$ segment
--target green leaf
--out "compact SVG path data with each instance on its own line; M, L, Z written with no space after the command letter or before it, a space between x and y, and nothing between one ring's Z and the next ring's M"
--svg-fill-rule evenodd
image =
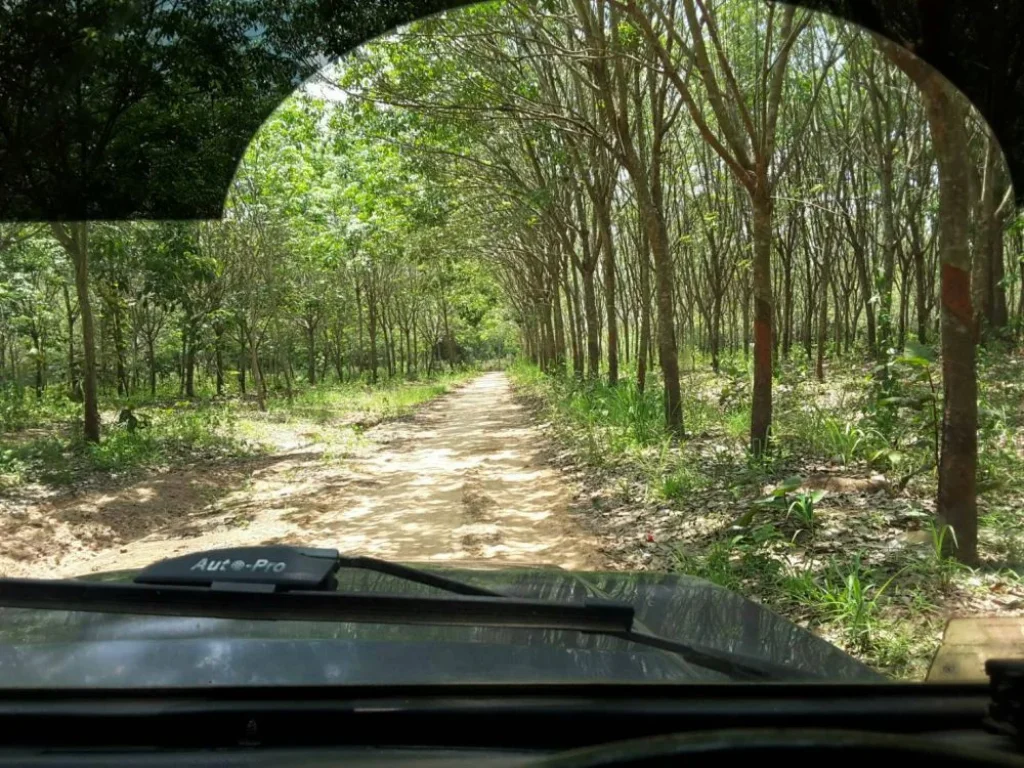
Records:
M905 351L904 356L913 359L919 359L928 362L935 362L936 358L934 351L930 348L913 340L908 340L905 346Z
M794 475L784 479L780 485L775 489L774 493L777 495L791 492L799 488L804 481L802 477L798 475Z

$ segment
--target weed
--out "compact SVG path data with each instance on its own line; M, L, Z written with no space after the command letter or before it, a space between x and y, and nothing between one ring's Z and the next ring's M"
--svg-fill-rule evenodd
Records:
M866 662L900 678L920 673L934 647L938 622L959 599L952 586L988 590L986 579L964 579L966 569L948 556L956 545L951 531L933 525L930 545L891 556L872 546L870 556L841 552L825 563L823 552L835 552L832 539L797 543L791 529L821 536L821 493L801 492L802 479L793 472L818 472L822 463L868 466L891 474L890 486L917 499L934 494L937 398L941 391L941 374L930 350L909 346L905 353L893 353L881 371L834 375L826 386L807 381L791 360L782 364L773 425L774 449L758 459L746 452L750 422L747 371L722 369L726 376L696 371L688 375L684 409L688 435L704 433L699 441L671 438L662 427L660 383L651 376L642 398L625 375L618 388L543 374L531 366L513 374L517 388L539 398L557 431L593 461L611 465L637 487L647 487L646 502L677 499L697 508L707 501L708 517L720 533L707 535L689 527L673 555L672 569L714 582L766 604L790 618L808 622ZM1024 565L1024 539L1019 500L1024 484L1020 450L1024 361L981 357L979 379L979 488L984 494L981 519L984 559ZM924 519L932 516L918 504L899 511L896 504L868 505L861 514L834 521L854 535L839 541L892 537L894 527L915 528L914 506ZM1005 579L1020 590L1018 573L1005 569ZM771 482L776 491L760 499L761 489ZM898 579L899 601L892 597Z
M825 437L830 455L841 465L846 466L853 463L866 438L866 434L863 429L849 422L844 423L834 418L826 418L822 423Z
M760 540L742 535L714 542L702 553L690 553L680 549L675 552L674 570L701 578L731 590L750 593L751 589L771 592L772 586L780 583L784 575L784 565L763 548L765 544L778 538L773 526L763 526L757 529Z
M682 500L693 494L692 493L707 483L707 479L697 470L688 465L677 468L673 473L663 477L658 491L661 498L668 500Z
M941 590L945 591L949 589L955 576L964 571L967 567L956 560L951 556L957 547L955 531L947 524L939 525L934 520L929 521L930 545L929 557L926 563L925 572L936 579Z
M797 475L793 475L785 479L780 483L768 494L754 501L754 504L758 506L769 506L784 509L789 509L789 497L791 493L799 488L803 482L803 478Z
M816 505L825 497L826 491L817 490L809 493L801 493L796 495L794 499L789 505L786 518L795 517L798 523L812 535L814 531Z
M729 412L725 417L724 424L727 434L736 439L741 440L749 437L750 427L750 421L751 417L749 407Z
M858 651L865 651L872 646L872 632L874 628L882 597L902 570L891 576L880 587L873 584L871 572L862 565L860 557L856 556L846 569L832 561L821 578L815 580L815 589L803 597L805 604L822 614L827 620L839 625L847 642Z

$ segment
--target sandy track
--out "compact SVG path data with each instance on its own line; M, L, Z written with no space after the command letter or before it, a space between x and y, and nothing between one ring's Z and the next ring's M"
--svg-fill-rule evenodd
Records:
M421 409L413 419L382 425L368 432L368 445L354 456L339 458L309 440L290 451L254 460L165 473L110 492L93 492L28 509L7 512L0 526L0 571L6 575L63 576L139 566L175 554L221 546L290 543L324 547L406 561L494 561L579 568L600 567L604 561L592 540L569 509L571 491L562 475L545 462L549 446L524 409L513 401L505 374L489 373Z

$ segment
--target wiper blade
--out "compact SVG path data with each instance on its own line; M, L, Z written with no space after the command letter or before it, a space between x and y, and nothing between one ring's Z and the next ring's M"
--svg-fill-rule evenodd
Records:
M244 588L219 588L52 580L0 579L0 606L32 609L253 620L278 620L458 626L478 626L562 630L602 633L630 631L635 611L631 605L593 600L577 603L485 596L436 597L314 591L271 592Z

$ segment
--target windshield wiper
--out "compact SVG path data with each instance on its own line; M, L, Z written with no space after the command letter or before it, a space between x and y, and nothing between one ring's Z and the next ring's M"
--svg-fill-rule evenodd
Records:
M337 589L336 572L342 568L372 571L457 594L476 596L505 597L497 592L411 567L369 557L341 555L337 550L286 546L262 546L211 550L163 560L146 567L132 580L136 583L156 585L193 586L261 585L267 591L286 591L298 589L328 591L333 592Z
M741 680L789 680L814 677L802 671L729 652L677 642L635 629L633 605L605 600L591 600L570 603L513 597L420 570L370 558L342 556L334 550L285 547L250 547L197 553L156 563L137 574L134 584L64 580L0 579L0 606L31 609L252 620L279 620L487 627L575 631L606 636L674 653L689 663ZM366 569L456 593L458 597L417 596L337 592L336 573L342 567Z
M295 620L299 621L478 626L573 630L596 633L629 631L634 618L631 605L598 601L571 603L504 597L478 596L440 597L294 590L283 592L256 590L239 585L232 588L111 583L64 580L0 579L0 606L52 610L253 620Z

